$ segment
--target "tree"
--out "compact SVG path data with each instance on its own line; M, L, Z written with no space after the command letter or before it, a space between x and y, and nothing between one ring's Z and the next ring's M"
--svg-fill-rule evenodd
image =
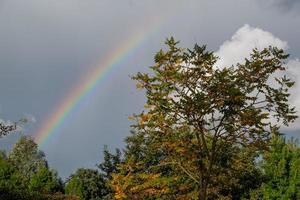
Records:
M56 171L49 169L43 153L39 151L36 143L30 137L21 137L17 143L14 146L8 157L4 151L0 151L0 199L11 200L33 200L31 199L40 200L56 200L69 199L78 200L78 197L63 195L63 184Z
M109 152L107 146L104 146L103 155L104 153L104 160L100 164L96 165L100 170L100 172L102 176L104 179L106 187L106 196L102 198L105 199L112 199L114 195L114 192L112 188L111 187L110 182L112 179L112 175L119 172L119 165L122 161L121 155L121 151L119 149L115 149L115 154Z
M12 123L10 122L4 122L4 121L0 119L0 138L7 135L12 132L17 130L17 129L20 123L21 124L26 123L28 119L24 118L22 119L17 122Z
M291 199L295 200L300 198L300 149L297 142L293 139L286 141L284 137L280 135L274 135L271 142L270 146L270 150L265 152L263 158L262 168L266 177L266 181L260 189L260 192L262 199L270 199L291 200Z
M51 199L53 194L59 192L63 192L63 187L62 182L55 171L49 169L44 153L39 150L37 144L29 137L22 136L17 142L9 153L8 158L4 152L1 153L0 160L0 165L3 165L3 171L0 170L0 190L3 190L6 195L3 196L4 199L38 199Z
M224 183L237 181L232 174L239 173L248 164L242 161L243 156L239 153L245 148L254 153L267 147L271 132L282 124L287 125L296 119L295 109L288 104L289 89L294 83L285 76L272 78L275 73L285 71L284 60L289 56L281 50L271 46L261 51L254 49L249 59L230 67L224 66L216 66L217 57L204 46L195 45L193 49L186 50L178 47L178 43L172 38L165 41L168 47L166 51L160 50L155 56L155 64L150 67L152 73L138 73L132 78L138 81L137 88L145 89L147 102L143 112L132 117L137 122L133 125L134 133L127 140L128 152L135 152L132 156L128 153L124 163L120 165L121 172L115 175L112 184L118 198L131 199L142 197L151 199L156 197L168 199L173 192L177 191L177 199L199 199L203 200L221 198ZM228 196L223 198L232 198Z
M14 172L12 166L7 162L8 161L2 158L0 158L0 191L4 189L5 188L9 187L11 182L10 181L11 177L13 173Z
M7 154L5 150L0 150L0 159L5 160L7 160Z
M32 138L24 136L22 136L14 146L8 156L8 161L11 163L15 170L19 172L23 178L23 184L27 186L28 186L30 180L33 176L35 174L42 168L44 167L48 167L47 161L45 160L45 156L43 152L38 149L38 145L34 142Z
M46 167L41 167L37 172L37 173L32 176L29 183L29 186L28 186L31 191L36 191L42 194L50 194L63 191L63 185L61 180L58 176L56 171L50 170Z
M71 175L67 182L65 189L66 194L79 196L81 200L92 200L101 199L107 195L107 190L104 178L102 176L97 170L80 168L75 172L76 173Z
M246 148L242 148L238 154L240 159L237 159L238 163L234 162L230 164L235 165L231 168L235 170L227 175L231 178L226 177L222 182L219 192L219 196L226 197L233 200L250 199L252 192L260 187L265 179L261 170L258 164L258 159L259 152L253 152Z
M9 124L9 125L2 123L0 123L0 137L4 136L13 131L16 130L17 126L16 124Z
M0 199L11 200L30 200L34 199L36 200L43 199L40 194L34 193L29 191L28 188L21 184L22 182L20 173L17 171L15 169L8 161L6 157L2 156L1 158L0 156Z
M105 179L108 180L112 179L112 174L118 172L118 166L121 162L121 151L118 149L115 150L115 154L109 152L109 151L107 147L108 146L104 146L103 155L104 153L104 161L97 165L97 166L102 172Z

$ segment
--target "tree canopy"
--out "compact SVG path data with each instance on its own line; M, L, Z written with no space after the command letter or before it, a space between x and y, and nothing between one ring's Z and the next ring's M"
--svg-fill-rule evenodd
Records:
M71 175L66 185L66 193L68 194L75 195L79 196L82 200L87 200L94 199L92 200L100 199L98 200L103 199L104 196L108 193L106 188L105 181L103 177L97 170L80 168L74 173L76 174Z

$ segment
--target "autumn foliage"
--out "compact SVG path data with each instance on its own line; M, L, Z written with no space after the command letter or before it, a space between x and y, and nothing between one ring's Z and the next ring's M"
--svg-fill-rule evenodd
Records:
M120 173L115 174L111 183L116 193L115 199L231 199L242 190L247 197L251 190L256 188L255 184L245 186L243 181L252 180L255 176L259 177L259 170L253 165L259 152L268 149L268 144L272 133L277 133L281 125L287 125L296 119L295 110L288 103L289 89L295 83L284 75L284 61L288 56L281 50L274 47L265 48L261 51L254 49L249 59L232 66L216 66L217 58L213 52L207 51L205 46L195 45L193 49L183 49L178 47L178 42L171 38L166 41L167 49L159 51L155 56L155 64L150 67L151 72L137 74L132 78L137 81L137 87L145 92L147 102L144 111L131 117L136 122L132 125L133 133L126 140L127 144L124 163L120 165Z

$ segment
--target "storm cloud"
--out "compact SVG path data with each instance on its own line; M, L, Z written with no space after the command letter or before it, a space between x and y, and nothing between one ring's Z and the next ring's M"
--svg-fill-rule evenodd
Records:
M268 5L276 8L280 10L285 12L288 11L295 11L293 10L299 11L300 9L300 1L298 0L266 0L264 3ZM258 3L261 3L261 1L258 1Z

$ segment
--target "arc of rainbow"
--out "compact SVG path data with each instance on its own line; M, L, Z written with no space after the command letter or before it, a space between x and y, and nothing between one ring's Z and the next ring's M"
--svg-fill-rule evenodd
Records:
M93 92L93 91L105 75L113 68L117 66L136 49L143 44L143 42L147 40L148 37L158 31L162 24L163 23L156 23L155 27L152 26L151 32L146 29L137 31L123 42L123 44L119 45L118 44L118 48L111 52L106 58L98 67L90 71L77 84L69 93L58 106L54 112L42 123L42 125L34 135L34 139L39 145L43 145L47 141L50 136L59 131L59 129L64 123L66 119L70 114L79 104L84 98Z

